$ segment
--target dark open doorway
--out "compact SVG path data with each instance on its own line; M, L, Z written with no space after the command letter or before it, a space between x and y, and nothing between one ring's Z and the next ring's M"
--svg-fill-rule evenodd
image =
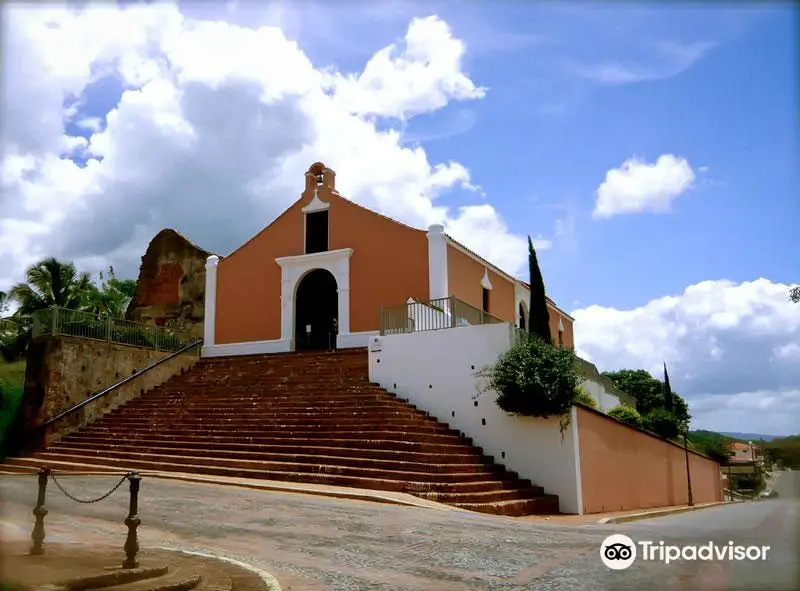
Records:
M322 269L317 269L310 272L302 278L297 288L295 300L295 350L319 350L334 349L336 344L338 309L338 297L336 280L329 271Z

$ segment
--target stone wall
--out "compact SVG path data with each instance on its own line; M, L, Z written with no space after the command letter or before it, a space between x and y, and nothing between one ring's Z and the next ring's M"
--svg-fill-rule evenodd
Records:
M135 293L126 315L126 319L147 324L162 326L168 323L191 332L194 336L203 336L205 277L205 262L211 253L200 248L172 229L164 229L153 238L143 256Z
M28 352L25 387L21 408L25 432L30 433L44 422L104 389L117 383L169 354L148 349L80 338L44 336L31 341ZM94 420L118 406L163 383L173 376L184 372L197 361L196 353L189 352L175 357L61 420L50 429L46 439L52 441Z

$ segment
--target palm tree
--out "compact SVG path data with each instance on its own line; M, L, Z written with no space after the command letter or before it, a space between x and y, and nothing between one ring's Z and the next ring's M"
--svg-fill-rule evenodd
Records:
M109 267L107 274L100 272L99 277L100 283L99 287L92 284L88 287L87 310L97 314L101 314L116 318L123 318L136 289L136 281L128 279L117 279L113 267Z
M6 292L2 291L0 291L0 316L4 313L8 306L8 296Z
M10 298L19 303L18 315L30 315L37 311L55 306L73 309L79 309L85 305L91 284L89 273L78 273L74 265L68 262L61 262L52 257L43 260L29 267L26 271L26 281L13 286L9 293Z

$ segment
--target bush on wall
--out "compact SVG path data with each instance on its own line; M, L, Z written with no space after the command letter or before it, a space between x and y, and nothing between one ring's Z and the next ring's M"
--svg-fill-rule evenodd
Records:
M497 403L500 408L507 412L520 415L545 418L555 416L562 417L567 416L561 423L562 432L568 423L568 413L579 395L579 388L583 380L579 374L575 354L571 349L555 347L533 336L529 336L520 340L500 357L495 365L481 373L487 378L489 388L498 393Z
M680 430L679 423L674 414L663 408L656 408L647 413L642 419L642 427L664 439L674 440L678 437Z
M597 403L592 395L586 390L582 386L578 386L576 396L574 402L587 406L594 409L597 409Z
M642 419L639 413L635 408L622 404L621 404L610 409L607 414L611 417L619 421L636 428L642 428Z

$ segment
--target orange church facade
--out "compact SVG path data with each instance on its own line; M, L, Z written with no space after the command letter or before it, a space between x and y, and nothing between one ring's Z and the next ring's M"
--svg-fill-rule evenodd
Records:
M317 162L305 173L305 188L298 200L258 234L226 257L209 256L206 266L204 356L217 356L280 352L307 349L366 347L370 337L379 334L381 309L414 300L423 301L453 297L502 320L525 327L530 288L446 235L440 225L431 226L427 231L412 228L347 200L336 191L334 171ZM548 300L553 341L573 348L573 319Z

